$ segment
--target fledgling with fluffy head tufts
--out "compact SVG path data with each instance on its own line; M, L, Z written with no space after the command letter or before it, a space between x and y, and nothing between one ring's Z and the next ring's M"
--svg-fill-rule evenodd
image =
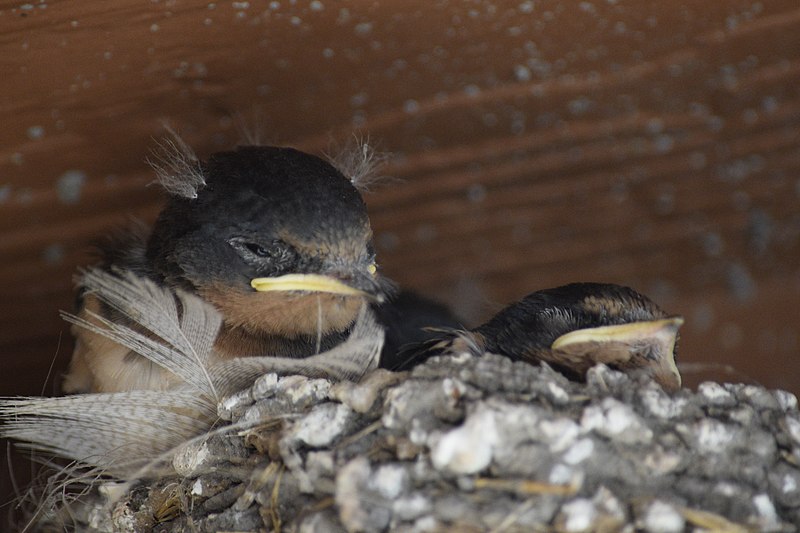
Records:
M366 205L352 180L323 159L292 148L247 145L213 155L202 163L185 143L175 136L161 144L157 157L156 172L169 197L149 235L130 235L104 250L101 268L110 271L133 271L165 287L194 294L216 307L224 319L214 350L218 358L263 355L306 357L338 345L347 335L364 303L379 304L392 292L392 284L378 273ZM134 354L87 330L74 330L78 342L65 386L67 392L106 391L169 387L158 378L127 380L120 378L129 374L148 375L147 368L125 373L130 365L148 365ZM88 293L83 295L83 311L104 316L114 314ZM115 245L127 247L123 254Z
M158 218L147 247L147 259L163 282L198 294L222 311L229 330L239 330L242 335L273 335L292 339L316 335L318 326L323 334L344 331L352 322L364 298L381 299L388 288L378 274L371 241L372 235L364 201L350 181L322 159L290 148L260 147L240 147L234 151L214 154L205 166L206 184L195 199L172 197ZM279 290L266 282L284 278L288 275L319 276L329 279L331 286L317 290L301 283L293 289Z

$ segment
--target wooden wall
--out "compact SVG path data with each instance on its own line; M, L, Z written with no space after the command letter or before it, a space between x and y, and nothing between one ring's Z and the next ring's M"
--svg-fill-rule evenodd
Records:
M392 156L385 172L396 179L368 195L381 265L395 280L446 301L473 324L532 290L578 280L601 280L633 285L673 312L686 315L680 354L690 383L710 376L800 391L800 310L800 7L795 0L706 2L584 1L541 0L349 2L295 0L208 3L189 1L41 2L0 4L0 363L0 395L49 393L71 350L69 334L57 311L72 307L72 275L88 261L88 243L131 216L152 221L162 201L145 160L166 119L203 155L232 146L240 138L237 123L257 124L265 141L321 152L359 132Z

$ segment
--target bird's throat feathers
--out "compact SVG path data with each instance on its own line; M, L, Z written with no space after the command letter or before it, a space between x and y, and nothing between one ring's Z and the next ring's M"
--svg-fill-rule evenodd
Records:
M311 337L345 331L353 324L364 301L363 297L324 293L272 292L266 293L254 291L247 292L231 289L227 285L213 285L199 289L200 295L222 312L227 327L270 335L290 338Z

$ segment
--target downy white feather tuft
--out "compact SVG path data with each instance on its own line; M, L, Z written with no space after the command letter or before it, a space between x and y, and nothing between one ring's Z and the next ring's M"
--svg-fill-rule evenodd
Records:
M388 180L387 176L381 175L381 169L387 160L389 155L376 151L367 139L354 135L342 146L333 145L326 155L329 162L346 177L350 179L354 186L361 191L367 192L377 184Z
M159 141L147 161L157 174L157 181L169 194L190 199L197 199L198 191L206 185L201 163L193 150L172 128L165 124L164 126L168 135Z

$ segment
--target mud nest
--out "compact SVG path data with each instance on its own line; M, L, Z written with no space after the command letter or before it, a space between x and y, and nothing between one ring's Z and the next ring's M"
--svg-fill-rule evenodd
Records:
M537 367L489 354L478 358L465 355L435 358L407 373L373 372L359 384L269 374L219 405L220 418L249 428L221 432L183 448L171 461L175 473L121 489L113 482L105 482L70 506L70 520L82 530L115 531L464 531L644 531L679 532L695 528L732 531L795 531L800 519L800 417L794 395L750 385L703 383L695 393L687 389L670 396L651 381L637 381L601 365L590 370L586 384L572 382L545 366Z

